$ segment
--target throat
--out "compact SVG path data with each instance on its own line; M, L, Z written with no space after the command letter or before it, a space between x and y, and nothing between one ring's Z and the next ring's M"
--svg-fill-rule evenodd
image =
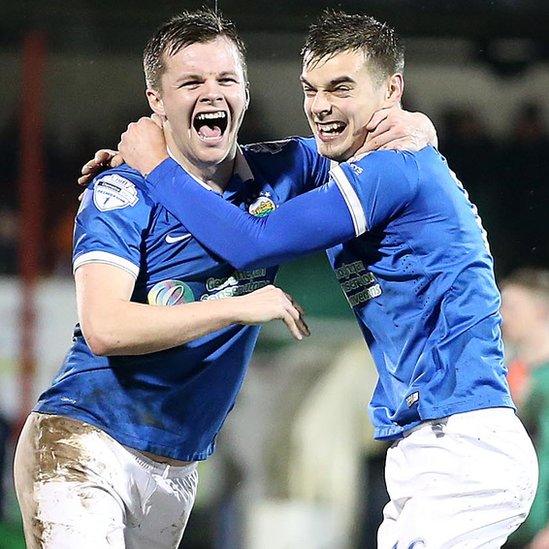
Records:
M208 164L190 160L180 153L179 149L173 144L168 145L168 152L171 158L177 162L187 173L200 183L209 187L214 191L221 194L226 189L233 174L235 165L235 155L227 157L221 162L217 164Z

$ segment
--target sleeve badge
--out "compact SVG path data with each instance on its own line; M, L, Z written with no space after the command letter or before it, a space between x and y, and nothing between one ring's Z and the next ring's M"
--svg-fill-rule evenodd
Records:
M133 206L138 202L138 196L136 187L131 181L117 174L109 174L97 181L94 186L93 197L94 205L102 212Z

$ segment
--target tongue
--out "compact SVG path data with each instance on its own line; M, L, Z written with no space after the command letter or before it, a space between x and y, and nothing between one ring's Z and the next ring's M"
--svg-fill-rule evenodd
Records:
M218 126L214 126L213 128L207 125L204 125L199 128L198 133L200 136L208 138L220 137L222 134L221 130Z

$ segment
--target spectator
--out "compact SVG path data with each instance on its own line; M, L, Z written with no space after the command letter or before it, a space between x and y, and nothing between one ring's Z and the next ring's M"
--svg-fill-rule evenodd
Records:
M530 549L547 549L549 545L549 271L531 268L522 268L511 275L504 281L502 293L503 299L502 311L504 322L503 326L506 343L514 348L515 360L510 367L511 379L515 379L515 368L522 368L526 374L514 390L520 415L534 442L538 456L540 473L537 495L528 518L511 540L520 547L526 546Z

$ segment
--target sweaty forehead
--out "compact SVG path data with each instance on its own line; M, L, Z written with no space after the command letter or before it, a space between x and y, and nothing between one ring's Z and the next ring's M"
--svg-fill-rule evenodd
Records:
M235 44L230 40L224 37L219 37L214 40L203 43L194 43L180 49L176 54L166 57L165 61L166 73L176 77L182 73L203 74L217 74L225 72L234 72L238 74L242 72L242 66L238 50Z

